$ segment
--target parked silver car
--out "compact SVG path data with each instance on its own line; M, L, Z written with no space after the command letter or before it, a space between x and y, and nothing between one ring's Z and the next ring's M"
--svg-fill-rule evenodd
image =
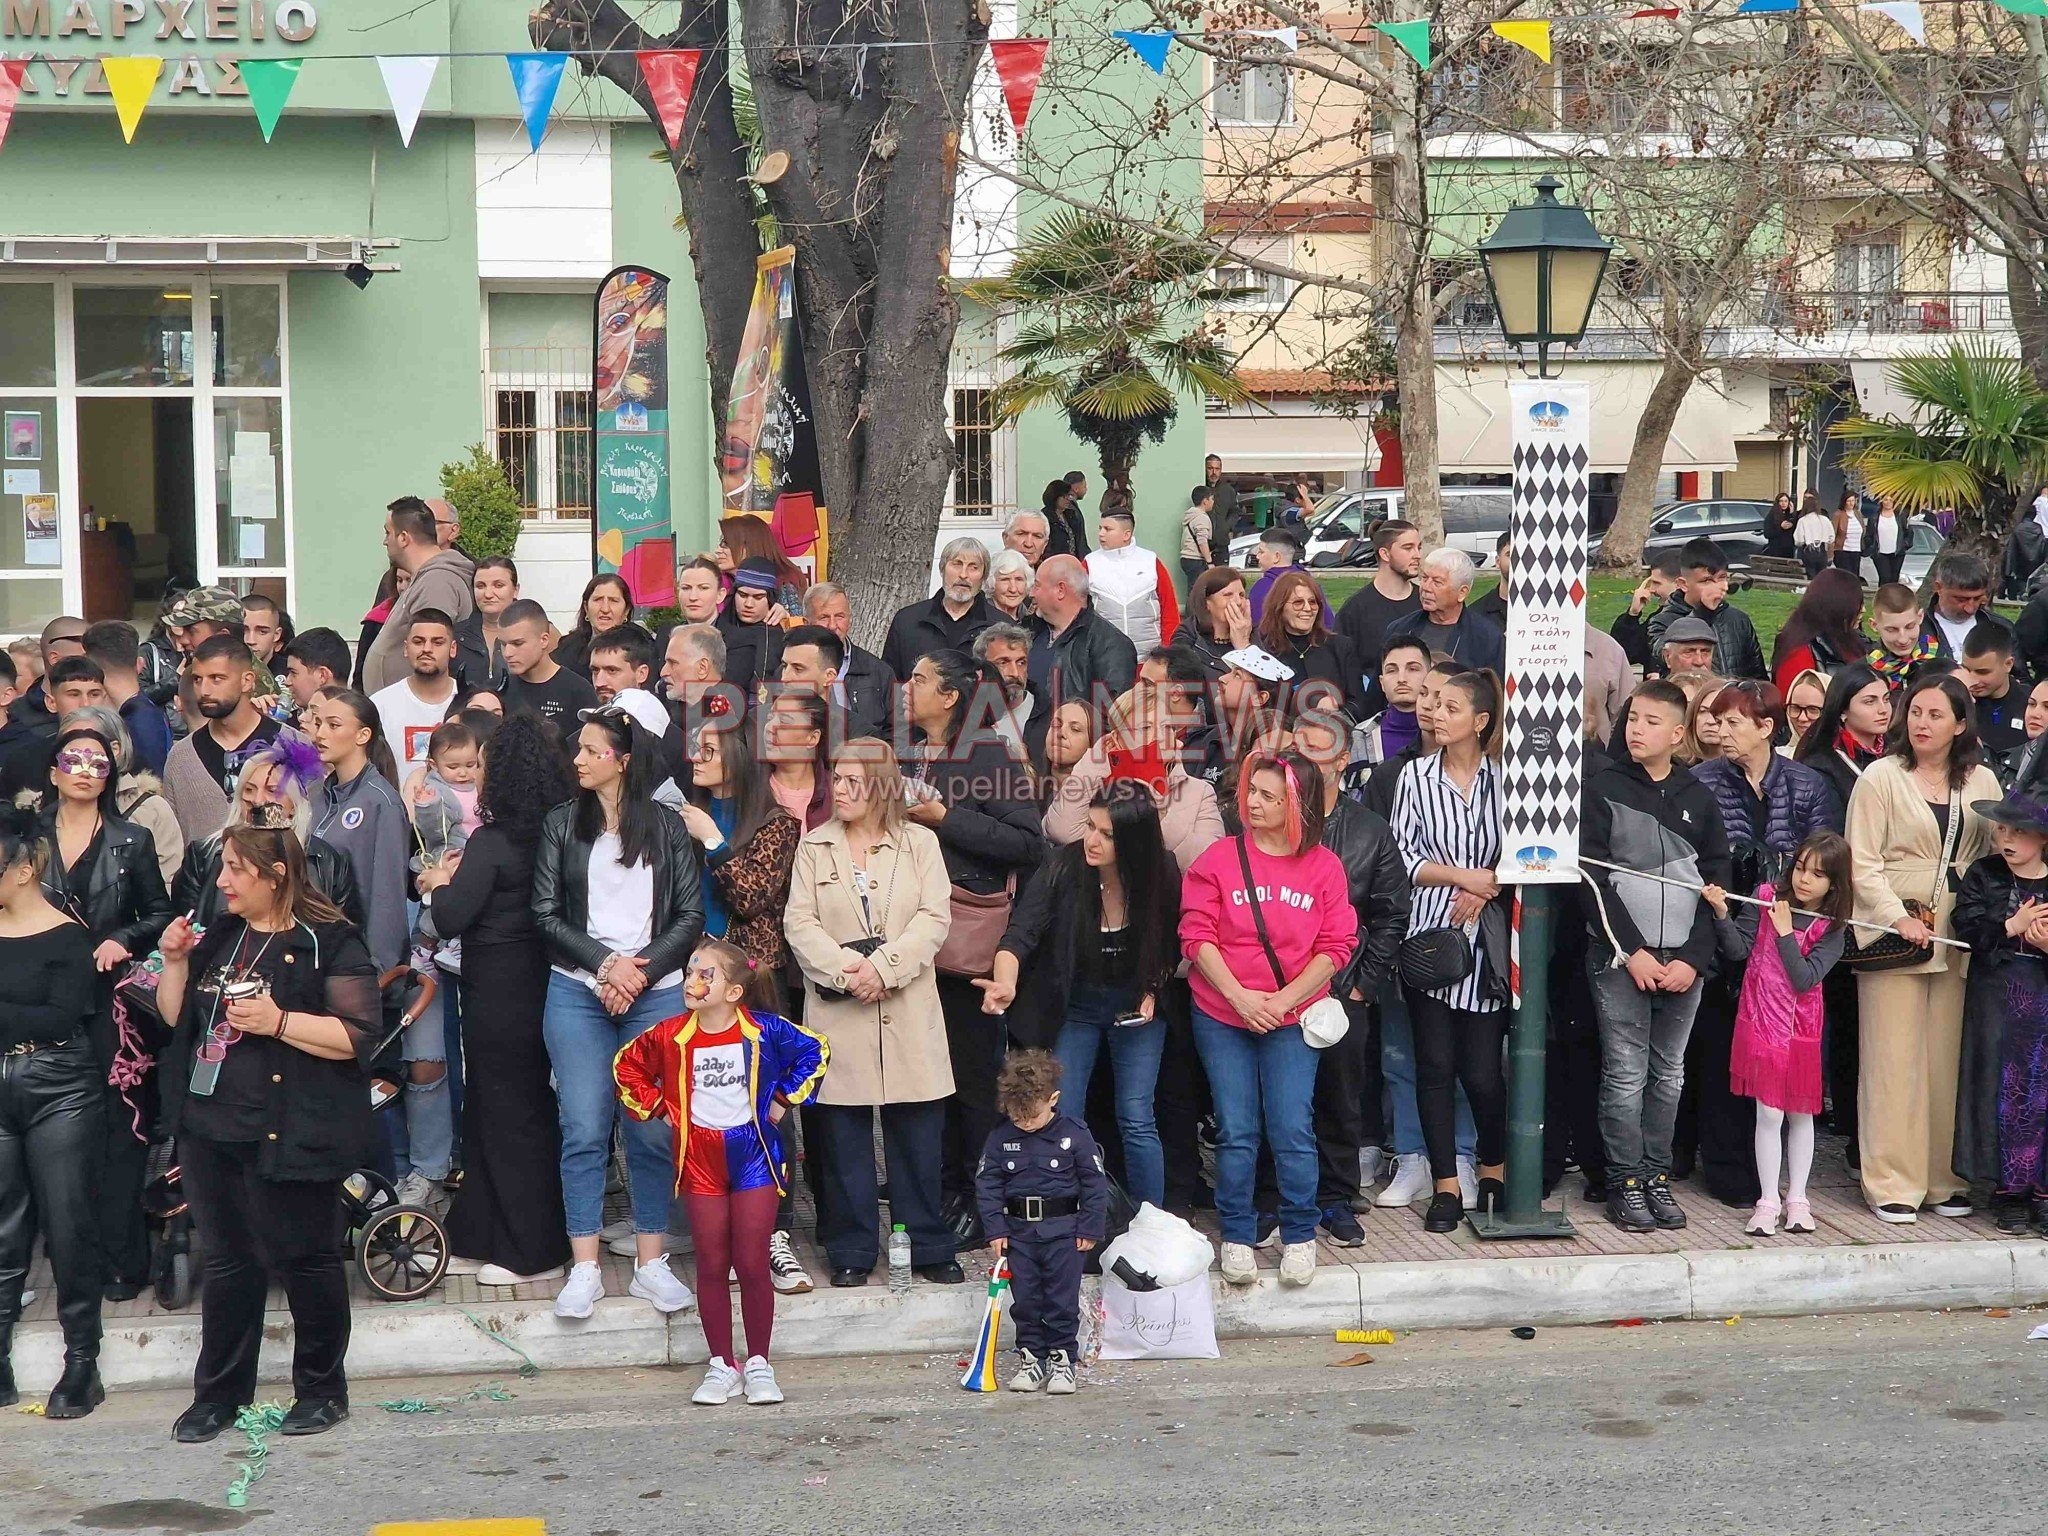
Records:
M1326 552L1334 555L1351 541L1364 538L1371 527L1385 520L1402 518L1405 492L1398 488L1329 492L1315 502L1300 530L1306 538L1305 560ZM1499 487L1444 486L1441 490L1446 544L1463 550L1482 566L1492 559L1499 537L1508 530L1511 511L1511 492ZM1251 554L1259 536L1255 533L1233 537L1229 547L1229 564L1249 569L1255 565Z

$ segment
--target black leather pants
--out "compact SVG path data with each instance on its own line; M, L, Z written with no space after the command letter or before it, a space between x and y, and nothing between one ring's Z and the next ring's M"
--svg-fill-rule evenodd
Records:
M85 1038L72 1043L18 1055L0 1055L0 1329L10 1329L19 1309L34 1234L39 1222L51 1261L68 1358L97 1359L101 1334L102 1268L97 1197L105 1142L104 1077Z

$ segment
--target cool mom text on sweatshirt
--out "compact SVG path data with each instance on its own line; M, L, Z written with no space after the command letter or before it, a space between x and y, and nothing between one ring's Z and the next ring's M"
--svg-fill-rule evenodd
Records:
M1290 983L1317 954L1328 956L1341 973L1356 945L1358 925L1341 859L1320 844L1298 856L1274 857L1247 843L1259 908L1284 978ZM1216 841L1198 857L1185 876L1180 933L1183 950L1191 960L1201 945L1214 943L1241 986L1268 993L1281 989L1260 940L1235 838ZM1194 1001L1204 1012L1227 1024L1242 1025L1241 1018L1196 966L1189 975ZM1297 1021L1300 1009L1324 995L1324 989L1303 1000L1288 1021Z

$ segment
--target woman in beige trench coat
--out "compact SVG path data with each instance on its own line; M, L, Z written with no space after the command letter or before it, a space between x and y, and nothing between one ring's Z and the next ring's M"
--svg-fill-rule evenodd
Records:
M1947 675L1924 678L1908 687L1897 702L1894 750L1867 767L1849 797L1846 834L1852 848L1857 920L1893 929L1917 945L1931 935L1951 939L1956 873L1989 851L1987 827L1969 806L2001 795L1996 779L1981 763L1970 700L1961 683ZM1923 1206L1946 1216L1968 1215L1971 1203L1951 1164L1968 952L1935 944L1932 958L1921 966L1858 975L1860 1029L1858 1114L1863 1192L1875 1215L1890 1223L1914 1223ZM1934 908L1932 928L1909 915L1908 900ZM1948 868L1941 866L1949 819L1959 817ZM1853 938L1863 944L1878 936L1861 930Z
M945 1100L955 1088L933 962L951 925L951 889L937 837L906 818L901 774L890 746L871 737L846 742L832 758L832 818L806 835L796 852L784 936L805 977L805 1024L829 1040L832 1061L805 1125L816 1123L822 1167L817 1235L831 1267L833 1286L864 1285L879 1255L879 1209L872 1148L875 1110L880 1111L893 1221L907 1228L915 1274L934 1283L961 1283L954 1240L941 1215L941 1150Z

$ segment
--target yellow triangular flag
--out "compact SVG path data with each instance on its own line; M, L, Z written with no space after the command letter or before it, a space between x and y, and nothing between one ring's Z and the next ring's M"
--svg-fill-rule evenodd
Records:
M113 97L125 141L131 144L163 66L162 58L154 56L104 57L101 62L107 83Z
M1547 21L1511 21L1494 22L1490 30L1504 40L1530 52L1547 64L1552 61L1551 36L1551 23Z

